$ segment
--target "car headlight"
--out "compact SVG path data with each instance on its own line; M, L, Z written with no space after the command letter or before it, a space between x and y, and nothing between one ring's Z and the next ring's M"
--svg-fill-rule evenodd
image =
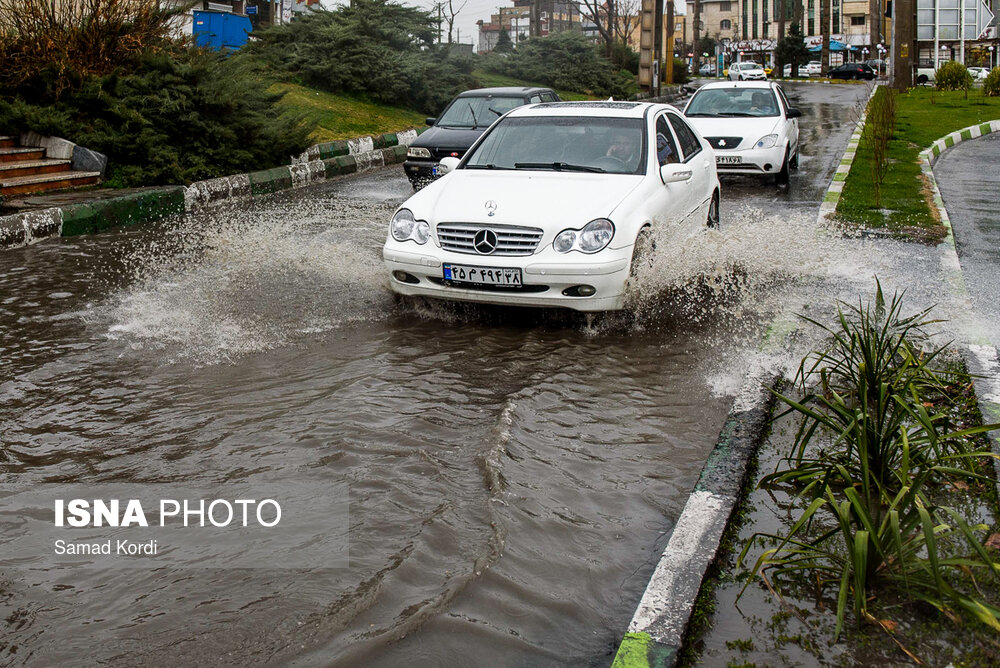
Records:
M420 147L411 147L408 147L407 154L407 158L412 158L429 159L432 157L429 149Z
M614 234L614 226L612 222L606 219L597 219L592 221L580 230L572 229L564 230L557 235L553 242L553 247L557 252L565 253L575 250L589 254L598 252L609 244Z
M777 140L778 136L777 134L769 134L759 139L755 144L755 148L762 149L770 148L774 146Z
M430 229L429 224L425 221L417 221L410 210L406 209L401 209L394 214L390 223L390 231L393 238L400 242L412 240L421 245L428 241L430 234Z

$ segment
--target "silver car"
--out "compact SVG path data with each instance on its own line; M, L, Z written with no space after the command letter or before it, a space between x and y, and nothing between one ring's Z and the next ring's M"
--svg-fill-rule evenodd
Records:
M746 61L732 64L729 69L729 79L734 81L755 80L766 80L766 74L762 66L758 63L750 61Z

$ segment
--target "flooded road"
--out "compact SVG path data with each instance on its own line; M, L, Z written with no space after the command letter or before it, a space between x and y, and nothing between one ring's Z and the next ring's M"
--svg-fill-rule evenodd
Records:
M395 301L387 288L380 253L388 216L411 191L398 166L138 230L62 239L0 254L0 483L111 482L198 484L346 482L350 490L349 568L217 570L5 569L0 572L0 611L7 624L0 645L0 662L13 665L229 665L438 666L607 665L714 440L766 321L785 306L793 285L834 282L851 295L870 280L871 254L818 235L814 213L853 126L849 112L864 86L800 86L788 89L804 113L802 167L787 190L745 179L724 182L723 231L707 235L699 248L665 248L642 283L639 316L587 319L570 313L488 309Z

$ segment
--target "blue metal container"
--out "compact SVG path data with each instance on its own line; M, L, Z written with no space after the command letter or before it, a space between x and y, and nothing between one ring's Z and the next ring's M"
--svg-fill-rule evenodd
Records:
M240 49L248 40L248 36L252 29L249 18L229 13L209 11L194 11L192 32L197 46L211 48L216 50L231 49Z

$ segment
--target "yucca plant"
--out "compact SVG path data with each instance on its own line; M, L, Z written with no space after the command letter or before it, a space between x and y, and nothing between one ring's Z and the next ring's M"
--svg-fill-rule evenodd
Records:
M867 608L872 591L881 586L893 587L953 617L965 612L1000 631L1000 610L979 594L975 578L976 571L1000 578L1000 566L992 561L975 535L987 527L970 524L953 510L935 505L927 496L946 482L960 480L993 482L978 472L977 461L992 455L973 447L968 437L996 428L997 424L958 430L951 420L944 373L931 367L944 348L924 351L923 327L931 323L928 309L911 316L902 316L902 295L896 293L888 306L877 281L875 300L866 306L839 305L836 329L806 318L832 336L830 348L805 357L795 381L804 396L797 400L775 391L777 397L802 418L791 451L776 472L762 478L761 487L786 486L808 506L786 534L756 534L740 553L741 564L754 542L772 546L761 554L751 570L751 578L771 570L781 579L809 570L820 588L834 586L838 592L836 636L840 634L849 602L858 622L875 621ZM930 411L937 401L943 408ZM955 575L964 582L955 586Z

